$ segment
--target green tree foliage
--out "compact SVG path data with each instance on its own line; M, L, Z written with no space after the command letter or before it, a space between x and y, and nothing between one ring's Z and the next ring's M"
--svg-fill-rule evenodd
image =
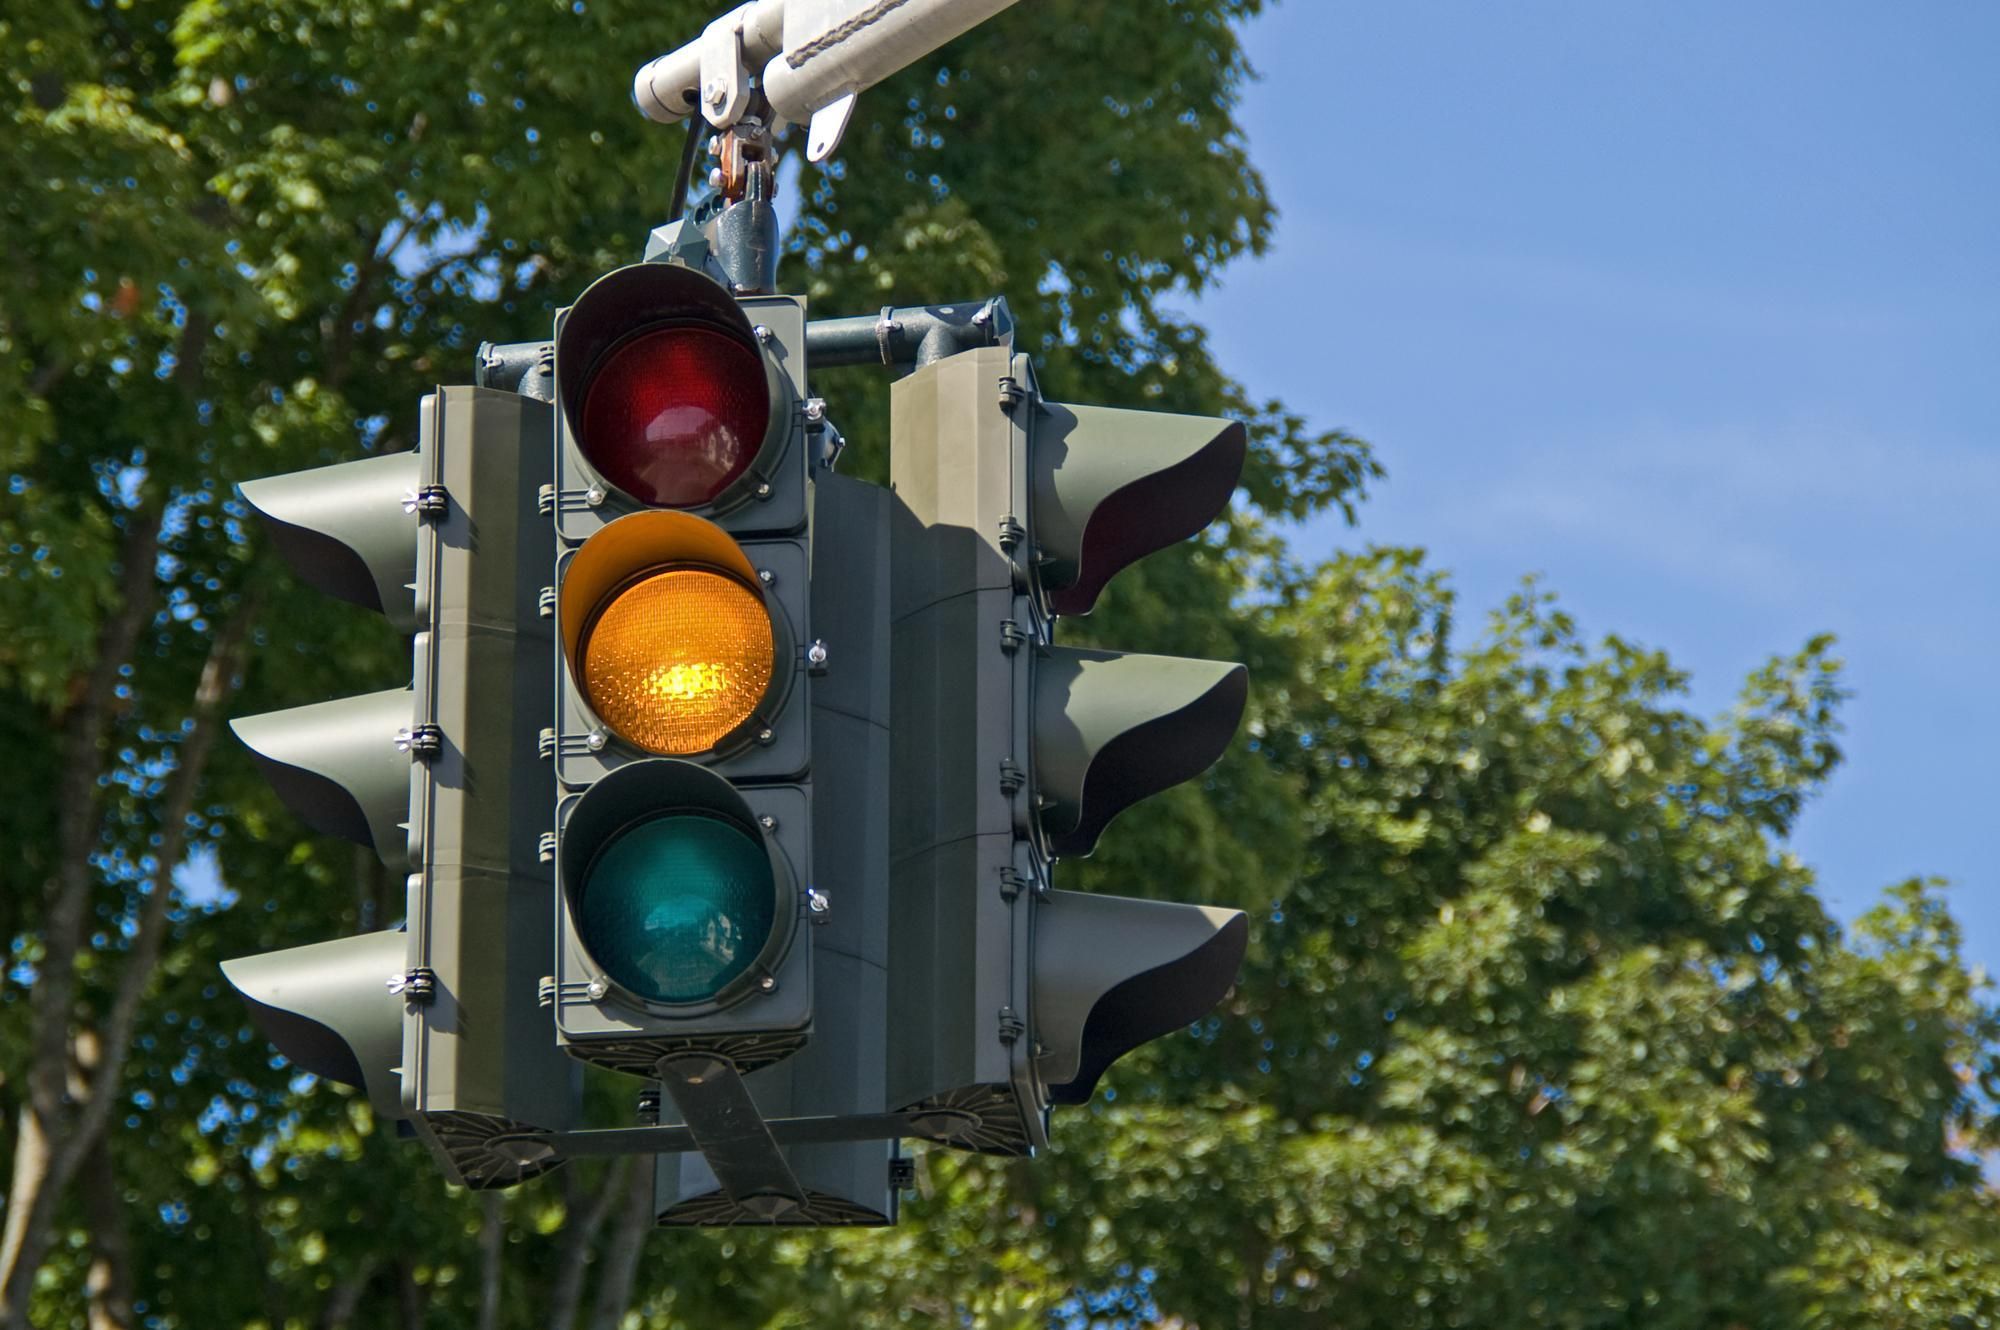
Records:
M1068 885L1243 904L1260 922L1242 984L1214 1018L1119 1065L1091 1107L1059 1116L1054 1149L1030 1164L924 1152L905 1224L895 1232L647 1234L642 1172L593 1163L489 1199L459 1195L340 1088L289 1080L218 979L217 960L393 922L401 891L363 856L306 835L216 732L220 718L377 686L408 666L381 624L294 588L247 530L232 482L411 443L421 393L468 377L477 341L533 338L597 270L631 259L663 208L678 142L625 105L630 70L699 30L708 7L680 0L112 0L16 7L0 18L6 132L0 167L0 385L0 732L10 744L0 902L14 956L0 993L0 1069L13 1136L0 1300L11 1325L649 1327L1177 1325L1946 1326L2000 1318L2000 1216L1971 1159L1990 1139L1983 1098L1995 1031L1934 886L1905 883L1847 937L1825 917L1785 837L1836 761L1838 673L1824 641L1755 675L1735 713L1709 724L1682 710L1683 680L1662 656L1613 639L1593 647L1533 589L1463 641L1447 584L1412 552L1378 551L1297 568L1266 524L1357 503L1375 470L1362 443L1243 396L1175 302L1269 240L1274 219L1232 111L1247 72L1234 35L1255 0L1031 1L868 95L832 170L786 167L796 195L785 280L827 314L1006 293L1054 396L1245 417L1255 442L1242 502L1226 524L1123 575L1071 639L1247 661L1256 687L1243 739L1211 776L1132 811ZM861 474L881 474L886 381L869 370L823 376Z

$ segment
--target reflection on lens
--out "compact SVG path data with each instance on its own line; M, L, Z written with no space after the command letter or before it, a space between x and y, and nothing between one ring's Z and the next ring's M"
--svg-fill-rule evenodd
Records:
M688 508L713 501L748 469L763 441L770 414L769 389L762 360L754 349L721 333L700 327L673 327L638 335L614 352L591 379L581 413L579 444L595 468L611 483L646 505Z
M615 837L588 868L579 911L580 940L607 974L627 991L663 1004L708 1001L749 968L768 940L776 918L771 862L759 838L732 823L697 813L672 813L642 822Z
M641 749L664 756L706 753L754 714L773 678L775 647L770 616L758 595L733 578L711 569L685 568L652 573L617 594L588 629L582 649L581 682L590 705L612 730Z

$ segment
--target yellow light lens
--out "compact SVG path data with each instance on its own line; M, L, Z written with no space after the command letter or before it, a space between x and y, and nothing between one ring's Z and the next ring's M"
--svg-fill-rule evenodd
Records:
M620 737L654 754L679 755L705 753L754 714L772 679L775 653L771 620L759 597L732 577L705 568L669 569L643 577L615 595L586 633L581 664L583 690L593 709Z

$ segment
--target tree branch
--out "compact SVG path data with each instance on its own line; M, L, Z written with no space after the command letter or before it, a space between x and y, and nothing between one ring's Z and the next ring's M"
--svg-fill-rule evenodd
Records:
M643 1240L655 1225L656 1216L653 1211L655 1157L643 1155L634 1157L623 1193L623 1203L603 1261L590 1323L591 1330L616 1330L631 1302Z
M416 1280L414 1267L407 1261L397 1262L396 1271L400 1310L404 1330L424 1330L424 1326L427 1297L424 1289Z
M129 661L140 633L152 616L157 595L156 566L161 518L158 510L128 510L120 554L120 600L100 626L93 668L64 719L57 822L58 861L43 922L43 949L30 995L31 1034L26 1097L17 1114L15 1151L4 1230L0 1230L0 1326L24 1327L33 1278L50 1241L56 1203L81 1152L60 1149L69 1134L64 1121L71 1053L71 1022L77 986L76 957L81 946L95 880L91 855L102 829L98 779L121 667ZM69 1155L67 1167L57 1170L63 1152Z
M337 389L342 386L351 372L355 322L365 305L385 262L408 236L411 224L409 219L399 216L386 223L377 235L374 244L357 268L356 278L337 314L335 326L327 331L327 348L322 379L327 386Z
M164 794L160 844L156 850L154 875L110 1012L103 1022L101 1062L68 1143L57 1159L68 1165L90 1147L110 1119L142 1000L161 956L173 893L172 872L185 854L187 828L196 794L221 725L224 706L242 673L251 626L260 604L254 592L244 598L214 638L196 689L191 726L178 747L177 762Z
M369 1285L376 1268L377 1260L373 1256L367 1258L346 1278L335 1284L321 1314L319 1330L347 1330Z
M490 1190L480 1194L481 1224L478 1243L481 1260L481 1280L477 1330L499 1330L500 1319L505 1229L502 1197L499 1192Z
M134 1330L134 1318L130 1239L126 1221L126 1205L115 1174L107 1142L101 1138L84 1158L79 1177L91 1234L92 1259L86 1275L85 1292L88 1300L87 1323L89 1330Z
M591 1261L591 1251L616 1199L625 1193L626 1170L635 1164L632 1156L611 1160L580 1223L576 1221L582 1193L581 1175L575 1164L564 1171L565 1211L564 1240L555 1285L551 1292L548 1330L572 1330L581 1304L585 1273Z

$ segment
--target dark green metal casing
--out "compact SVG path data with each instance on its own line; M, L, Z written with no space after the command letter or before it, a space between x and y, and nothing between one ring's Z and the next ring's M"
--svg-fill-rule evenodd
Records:
M832 652L812 690L812 861L808 884L826 905L809 926L813 959L811 1036L796 1053L745 1078L759 1112L768 1119L879 1114L883 1111L888 1011L888 868L887 841L890 693L888 629L889 493L877 486L822 472L814 481L811 511L812 621ZM782 1151L803 1190L804 1204L775 1222L795 1225L864 1226L894 1223L898 1206L890 1175L895 1139L788 1145ZM700 1153L660 1156L656 1178L657 1213L665 1226L770 1223L730 1201Z
M1051 891L1053 860L1087 853L1122 808L1203 771L1227 746L1246 700L1241 665L1054 647L1054 615L1085 611L1118 568L1199 531L1224 508L1243 459L1244 431L1233 422L1043 402L1028 359L994 347L959 353L918 370L892 389L893 575L891 585L890 1039L887 1103L912 1113L917 1134L969 1149L1018 1154L1045 1143L1048 1106L1085 1100L1111 1059L1206 1012L1233 981L1247 931L1238 911Z
M553 674L552 632L538 605L554 544L536 497L547 476L551 407L514 393L450 386L426 398L420 456L423 487L443 505L424 515L418 547L417 602L424 626L414 648L417 723L435 728L435 747L408 768L413 873L409 886L409 968L431 976L432 997L410 1003L403 1053L405 1103L456 1179L474 1187L507 1185L560 1163L552 1154L528 1158L483 1146L485 1138L530 1126L554 1131L570 1124L580 1082L579 1068L561 1055L536 994L553 946L552 871L539 852L556 786L538 744Z
M543 702L557 784L553 818L557 924L550 995L557 1039L571 1057L664 1085L663 1123L688 1126L702 1149L741 1146L706 1177L693 1165L686 1188L663 1168L662 1207L673 1223L791 1222L811 1204L812 1179L787 1175L774 1145L728 1136L743 1101L737 1081L795 1056L809 1043L818 986L808 899L815 829L810 652L819 634L812 621L808 501L803 300L788 296L735 296L696 266L653 260L606 273L557 316L553 356L558 411L552 429L555 482L546 501L553 542L548 568L561 663ZM755 713L710 750L669 758L651 754L621 737L591 709L577 675L591 623L615 585L654 568L712 567L752 588L773 622L774 676ZM685 812L719 818L759 838L770 860L776 922L747 967L700 1001L670 1002L622 987L587 944L581 922L596 855L615 833L650 817ZM750 468L709 503L685 509L652 508L609 485L590 462L579 428L595 374L618 350L655 329L696 326L754 350L770 401L768 429ZM690 1073L699 1059L713 1059L713 1069Z
M406 968L406 938L401 930L384 930L222 962L224 976L243 998L257 1025L297 1068L329 1080L363 1089L376 1113L391 1119L407 1118L399 1086L404 1002L388 984Z
M400 1078L404 1000L396 993L407 970L406 935L387 930L225 961L222 972L244 999L256 1024L293 1064L318 1076L364 1089L374 1110L387 1118L407 1118ZM283 801L312 828L372 847L386 865L399 870L409 866L408 816L414 696L408 686L232 720L231 727ZM243 483L238 493L263 520L278 553L308 585L381 614L406 630L417 623L414 589L417 537L414 503L420 466L416 453L398 453Z
M313 827L373 845L386 864L409 868L407 927L225 962L224 970L270 1038L299 1067L365 1089L378 1113L410 1120L456 1181L473 1187L504 1186L561 1162L549 1148L489 1148L498 1133L568 1126L578 1091L575 1069L557 1050L535 992L552 944L549 873L537 852L554 786L535 720L548 695L552 655L538 597L553 543L536 498L548 475L549 406L510 393L448 387L424 399L420 450L245 483L241 494L270 524L274 544L307 582L414 629L413 685L234 721L233 726L285 800Z
M416 452L402 452L244 482L239 495L259 515L276 551L308 586L382 614L406 633L418 627L415 587L417 539L413 502L422 465ZM231 720L231 727L280 796L312 828L372 847L387 866L407 867L408 755L397 748L397 737L412 725L413 697L404 687Z

